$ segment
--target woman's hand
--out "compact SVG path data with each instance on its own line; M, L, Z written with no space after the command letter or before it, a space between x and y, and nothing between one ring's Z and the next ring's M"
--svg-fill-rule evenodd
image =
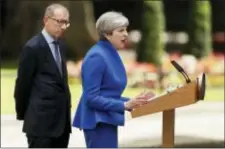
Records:
M131 110L143 105L147 103L149 99L150 99L156 95L152 92L147 92L145 91L141 93L134 98L133 98L126 102L124 104L126 110Z

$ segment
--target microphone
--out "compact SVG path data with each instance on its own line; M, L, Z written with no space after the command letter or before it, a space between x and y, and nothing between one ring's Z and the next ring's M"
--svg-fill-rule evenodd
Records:
M184 70L178 63L173 60L171 62L174 67L183 75L186 81L186 83L190 83L191 81L187 74Z

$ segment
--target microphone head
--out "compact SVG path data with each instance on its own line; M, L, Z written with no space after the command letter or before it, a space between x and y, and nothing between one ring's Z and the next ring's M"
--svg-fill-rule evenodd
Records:
M180 72L184 72L184 70L178 63L173 60L171 62L174 67Z
M192 81L190 79L182 67L177 63L173 60L171 62L174 67L185 77L187 83L190 83Z

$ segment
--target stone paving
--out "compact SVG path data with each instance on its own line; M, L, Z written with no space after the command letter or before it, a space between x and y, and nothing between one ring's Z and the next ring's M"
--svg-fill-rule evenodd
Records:
M176 110L175 133L175 144L178 145L186 144L203 143L220 143L220 147L225 147L224 144L224 102L209 102L201 101L196 104L180 108ZM119 127L119 141L120 147L152 147L161 145L162 112L155 114L132 119L128 113L126 113L126 122L125 127ZM27 145L25 134L21 133L22 126L22 122L15 120L15 115L1 115L1 147L26 147ZM85 144L83 134L79 129L73 128L73 132L70 139L69 147L85 147ZM216 146L211 146L207 145L203 147L218 147ZM191 145L187 145L187 147L191 147Z

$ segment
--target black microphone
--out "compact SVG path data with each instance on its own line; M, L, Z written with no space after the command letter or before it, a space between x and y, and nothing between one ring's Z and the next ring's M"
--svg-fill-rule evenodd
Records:
M173 60L171 62L174 67L183 75L186 81L186 83L190 83L191 81L187 74L181 66Z

